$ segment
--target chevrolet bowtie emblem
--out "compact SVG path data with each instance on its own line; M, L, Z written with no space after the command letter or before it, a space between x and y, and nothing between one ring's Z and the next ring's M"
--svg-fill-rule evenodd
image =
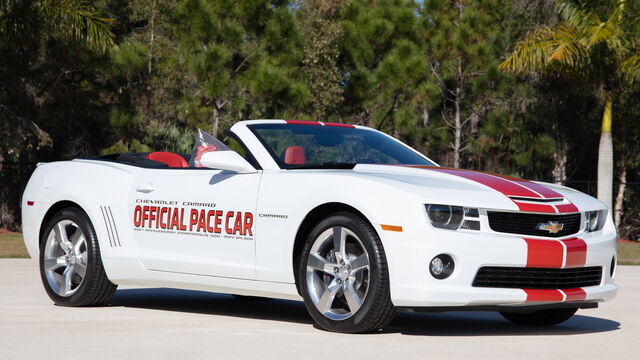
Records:
M557 221L549 221L551 222L542 223L538 223L537 225L537 229L540 230L548 231L550 233L556 234L564 228L564 224L556 222Z

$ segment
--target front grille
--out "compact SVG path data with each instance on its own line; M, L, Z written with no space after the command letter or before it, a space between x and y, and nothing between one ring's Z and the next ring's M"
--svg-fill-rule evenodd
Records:
M562 269L538 268L506 267L482 267L478 272L473 282L473 287L512 288L537 289L565 289L599 285L601 280L602 272L602 267L597 266L595 267L589 267Z
M497 212L489 211L488 216L490 228L494 231L498 232L548 237L561 237L577 233L580 228L581 213L576 213L559 215L547 214L516 213L512 212ZM547 231L538 229L538 224L550 222L553 221L564 225L563 229L554 234Z

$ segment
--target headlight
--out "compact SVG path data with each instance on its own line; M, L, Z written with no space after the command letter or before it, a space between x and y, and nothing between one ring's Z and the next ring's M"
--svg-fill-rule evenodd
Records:
M585 231L590 232L601 230L604 225L605 219L606 221L607 211L605 210L598 211L589 211L584 213L585 217Z
M479 214L478 209L469 208L465 208L458 206L454 206L439 204L430 204L425 205L429 219L432 225L437 228L452 230L460 229L473 230L480 230ZM471 220L467 220L467 218L471 218Z

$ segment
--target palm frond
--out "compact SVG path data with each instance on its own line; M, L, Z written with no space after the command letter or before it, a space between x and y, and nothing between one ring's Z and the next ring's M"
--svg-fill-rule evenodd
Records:
M518 73L524 73L547 70L549 65L555 63L572 67L578 67L585 63L588 59L587 50L582 42L582 35L576 27L569 23L563 23L555 29L551 29L546 27L541 27L528 34L525 39L517 44L513 52L499 67L503 70Z
M593 26L602 23L597 13L594 11L586 9L572 2L565 0L559 0L556 5L556 9L560 15L564 22L568 23L577 28L581 28Z
M555 48L549 55L548 62L556 61L564 65L572 66L577 66L584 62L587 55L587 50L582 42L582 36L576 27L567 23L562 23L553 33L554 37L553 42Z
M100 12L89 2L82 0L38 0L33 5L38 11L51 29L53 34L73 39L84 43L91 49L101 52L110 52L115 46L113 40L114 35L111 30L114 20L101 16Z
M528 34L525 39L517 43L514 50L499 67L503 70L516 73L525 73L543 70L548 62L549 54L553 52L554 48L554 35L552 30L547 27L539 27Z
M640 51L639 53L630 57L626 61L622 62L619 69L623 78L629 83L635 86L640 86Z

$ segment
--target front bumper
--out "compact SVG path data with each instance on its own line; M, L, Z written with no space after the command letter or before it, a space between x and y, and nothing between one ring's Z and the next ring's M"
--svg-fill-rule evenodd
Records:
M580 266L602 266L602 277L599 285L573 289L534 290L514 288L492 288L471 286L479 269L484 266L527 267L528 255L531 249L523 237L505 234L438 230L421 231L417 229L406 228L405 232L390 232L379 229L387 257L390 278L391 296L394 305L399 308L417 309L424 308L478 307L482 308L499 307L527 307L566 304L579 307L583 304L591 304L611 299L616 295L618 288L613 281L611 270L612 260L615 256L615 231L609 227L594 233L582 233L568 237L580 237L586 245L586 257ZM450 255L455 260L455 269L451 276L443 280L437 280L430 275L428 266L433 257L442 253ZM564 239L539 239L557 243Z

